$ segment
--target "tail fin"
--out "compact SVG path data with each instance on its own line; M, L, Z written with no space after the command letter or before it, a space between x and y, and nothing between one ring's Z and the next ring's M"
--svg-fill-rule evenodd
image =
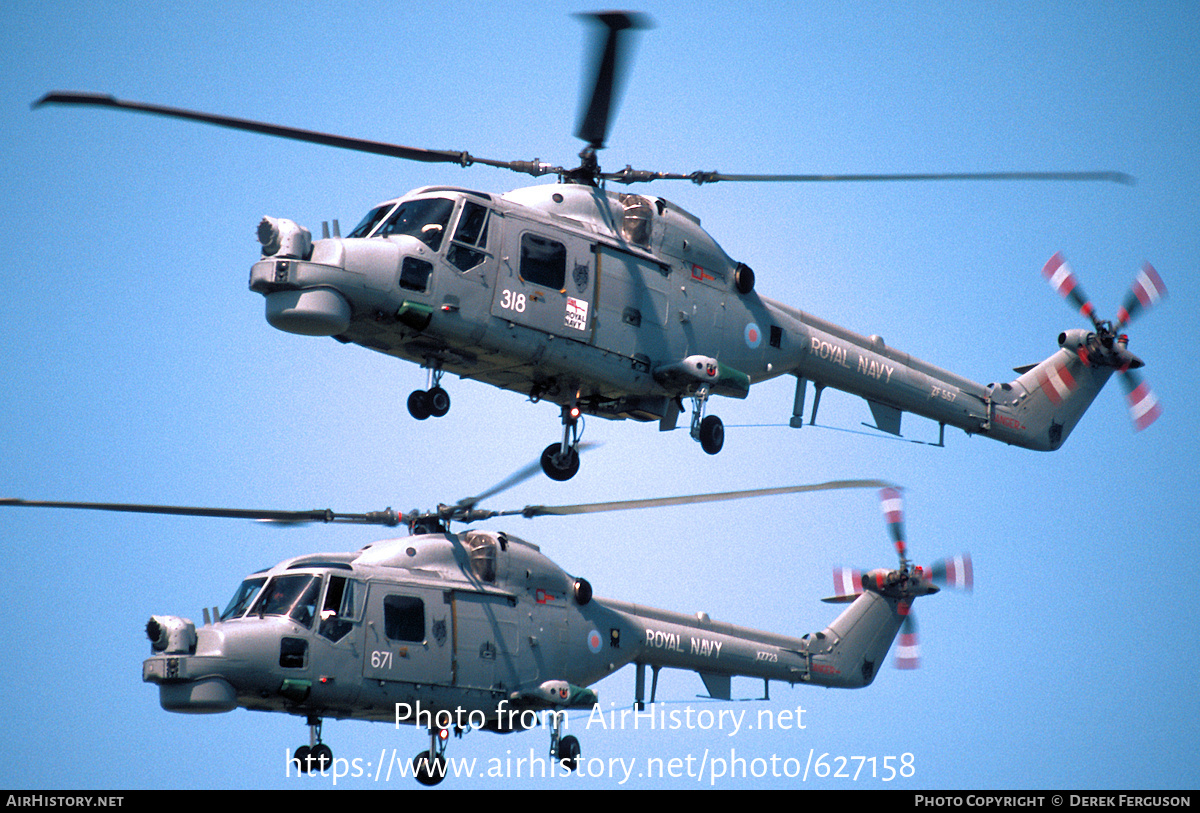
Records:
M1061 349L1038 365L1016 369L1020 376L1011 383L993 387L991 391L991 424L989 435L1001 440L1035 450L1050 451L1060 448L1115 370L1107 365L1094 366L1084 363L1076 352L1067 347L1075 331L1069 331L1060 338Z
M901 627L905 616L901 613L901 605L912 599L899 599L868 590L855 597L852 604L821 632L809 637L809 651L812 657L812 682L820 685L843 688L865 687L873 681Z

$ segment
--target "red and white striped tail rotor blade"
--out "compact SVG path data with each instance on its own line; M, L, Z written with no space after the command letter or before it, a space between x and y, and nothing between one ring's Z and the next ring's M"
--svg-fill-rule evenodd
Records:
M1059 361L1055 361L1038 375L1039 384L1042 390L1054 405L1061 405L1076 387L1076 382L1074 377L1070 372L1067 365Z
M883 513L898 554L903 562L906 557L906 548L904 528L903 503L902 494L898 488L888 487L880 490L879 494L881 507Z
M973 591L973 564L969 553L964 553L957 556L940 560L934 563L929 569L931 581L951 588L969 591Z
M1161 414L1162 410L1157 398L1146 383L1135 373L1129 369L1122 373L1122 380L1126 388L1130 414L1136 430L1141 431L1153 423Z
M1080 286L1069 265L1061 253L1056 253L1046 263L1042 272L1053 288L1062 296L1074 304L1083 315L1096 322L1094 307Z
M903 617L903 621L896 646L895 657L895 666L899 669L917 669L920 664L920 653L919 640L915 618L912 612L910 602L903 601L898 605L897 610Z
M1119 310L1116 330L1119 330L1143 310L1157 303L1166 296L1167 290L1161 278L1153 267L1148 263L1144 263L1134 281L1123 305Z
M863 592L862 577L862 571L847 568L835 567L833 571L834 591L836 596L850 596L857 595Z

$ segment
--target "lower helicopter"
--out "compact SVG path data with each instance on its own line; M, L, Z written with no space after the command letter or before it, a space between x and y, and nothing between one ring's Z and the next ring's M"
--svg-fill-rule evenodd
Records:
M971 560L964 555L923 568L909 563L904 540L900 491L879 480L857 480L654 499L495 511L476 508L478 501L536 472L536 464L487 492L429 512L342 514L330 510L284 511L0 499L2 505L253 519L282 523L329 522L408 527L412 535L369 544L356 552L302 554L246 577L223 611L203 609L203 625L174 615L154 615L145 626L152 654L143 664L143 681L157 685L162 708L187 715L227 712L239 707L302 716L309 727L309 743L296 748L292 763L299 772L327 771L334 764L333 749L321 739L323 719L357 719L425 727L429 745L411 760L411 773L421 785L437 785L446 777L448 736L472 729L508 734L544 722L550 733L548 756L567 773L577 768L582 750L578 738L562 733L567 710L595 709L598 697L590 685L628 665L636 666L635 707L644 709L646 668L653 674L648 702L655 702L661 668L697 671L711 699L731 700L731 677L762 678L765 697L770 681L841 688L870 686L898 634L897 667L912 668L917 662L913 601L939 591L938 584L970 590L973 581ZM837 489L882 487L880 495L899 557L898 568L834 572L836 595L824 601L850 605L822 630L795 637L714 621L705 613L687 614L594 596L588 580L565 573L533 544L501 531L450 531L450 525L506 516L569 515Z

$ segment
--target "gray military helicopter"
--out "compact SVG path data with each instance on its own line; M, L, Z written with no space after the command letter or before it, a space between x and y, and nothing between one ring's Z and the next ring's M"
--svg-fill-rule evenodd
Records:
M870 686L898 633L897 666L914 667L916 640L910 608L916 598L939 592L935 582L968 589L972 586L970 558L959 557L922 568L911 565L904 546L899 491L878 480L856 480L668 498L496 511L477 508L479 500L536 471L539 463L486 493L429 512L345 514L329 511L271 511L171 506L0 500L0 505L63 508L250 519L284 523L323 522L410 526L411 536L380 541L354 552L303 554L246 577L223 611L204 609L202 626L179 616L154 615L146 626L152 654L143 664L143 680L158 686L162 708L179 713L219 713L241 708L287 713L307 719L311 741L295 750L297 771L327 770L335 764L332 749L322 739L322 719L359 719L425 727L430 743L406 767L421 784L436 785L446 776L448 735L473 729L508 734L544 723L550 733L548 760L564 773L576 768L581 751L577 737L562 734L567 710L594 710L598 694L588 686L630 664L636 665L635 707L644 709L646 668L653 673L649 702L654 703L661 668L697 671L711 698L730 700L732 676L762 678L766 699L770 681L844 688ZM836 596L826 600L850 605L823 630L797 637L749 629L709 618L594 597L588 581L564 572L531 543L504 532L476 530L452 533L449 525L507 516L569 515L837 489L878 487L899 556L899 568L835 573Z
M264 296L267 322L281 330L307 336L329 336L419 364L426 370L426 386L408 396L408 410L418 420L446 415L451 397L440 384L446 371L559 405L563 435L542 454L543 471L556 481L570 479L578 470L582 415L658 422L661 432L675 429L686 398L692 401L690 433L710 455L721 451L725 428L717 415L705 414L710 396L747 397L752 384L786 374L797 378L790 425L802 427L808 381L815 387L809 424L814 424L822 391L830 386L867 399L877 429L898 437L903 411L938 421L941 446L946 425L1038 451L1058 449L1114 370L1124 372L1139 429L1158 411L1152 394L1130 371L1144 364L1128 350L1124 316L1115 325L1092 316L1095 331L1069 330L1058 335L1059 350L1039 364L1019 368L1013 382L980 385L890 348L879 335L863 336L756 293L754 271L729 257L692 215L664 198L608 190L606 186L663 180L783 182L934 180L1056 180L1133 182L1117 172L1021 172L884 175L755 175L700 171L685 174L640 170L601 171L596 154L604 148L625 65L629 33L650 25L643 15L613 12L586 16L598 31L591 87L576 133L586 144L575 169L542 162L489 160L465 152L421 149L77 92L51 92L34 104L90 105L149 113L414 161L501 167L532 176L556 175L559 182L496 194L451 186L426 186L374 207L344 238L337 224L314 241L309 230L287 219L266 217L257 226L262 258L250 269L250 289ZM1166 291L1155 273L1140 305L1148 304Z

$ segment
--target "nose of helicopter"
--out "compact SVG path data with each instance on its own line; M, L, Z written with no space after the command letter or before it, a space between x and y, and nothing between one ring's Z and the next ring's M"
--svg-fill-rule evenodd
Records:
M344 295L332 286L341 283L346 270L340 265L288 257L267 257L254 264L250 276L250 289L264 295L266 302L266 319L274 328L291 333L309 336L332 336L344 332L350 324L352 309Z
M227 712L238 706L236 691L231 683L219 674L224 657L224 639L219 631L206 627L197 631L192 621L172 616L153 616L147 624L146 630L154 655L143 663L143 681L159 685L161 707L169 711L198 714Z
M338 287L345 284L344 255L340 239L312 241L308 230L289 220L264 217L258 227L257 233L264 257L252 267L249 288L265 296L267 321L278 330L308 336L329 336L343 333L350 324L353 309Z
M277 291L266 295L266 319L274 328L291 333L309 336L332 336L344 332L350 324L351 312L350 306L338 292L328 289L320 288L311 290L291 291Z

